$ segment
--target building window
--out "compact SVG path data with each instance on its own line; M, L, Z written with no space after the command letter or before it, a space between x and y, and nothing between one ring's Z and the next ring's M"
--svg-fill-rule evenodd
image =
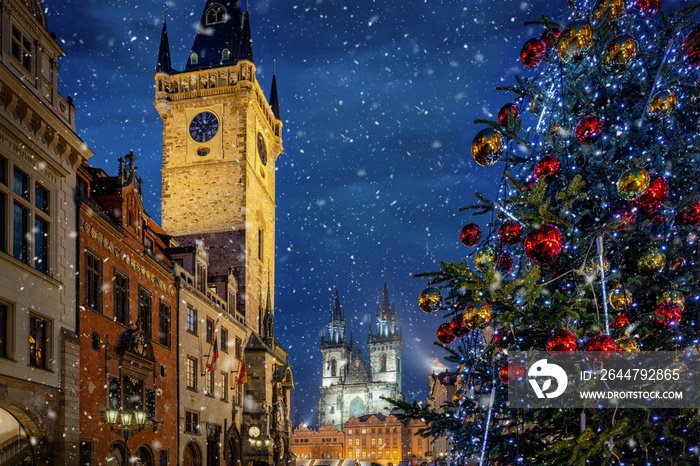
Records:
M36 185L35 190L35 206L45 213L49 214L49 191L40 186L41 185Z
M264 230L260 229L259 228L258 245L258 259L263 262L264 254L263 256L264 240Z
M220 373L221 385L221 400L224 401L228 401L228 393L229 389L228 384L228 375L225 371Z
M207 269L204 263L198 261L196 268L196 278L195 276L196 284L196 288L200 291L204 293L206 290L207 276L206 278L207 273Z
M224 22L226 21L227 17L226 13L227 13L226 9L220 5L213 5L206 13L206 25L214 24Z
M228 330L222 327L220 330L220 340L219 344L221 351L226 352L228 352Z
M130 376L124 376L122 380L122 385L124 393L124 408L132 410L139 410L143 409L144 381Z
M7 178L6 180L7 172L7 159L1 156L0 157L0 183L6 185L7 185Z
M229 289L228 294L228 309L229 313L233 314L236 310L236 295L235 290L231 289Z
M190 56L190 64L192 64L193 65L198 63L198 56L196 53L192 53Z
M27 237L28 233L28 210L15 202L13 205L13 256L22 262L29 263L28 245L28 241Z
M337 366L336 359L332 359L331 362L331 376L334 377L336 376L337 368Z
M125 326L129 326L129 280L127 276L114 268L114 284L115 306L114 316L115 321Z
M8 330L8 319L9 309L7 305L0 303L0 357L7 357L8 353L8 339L9 335Z
M153 241L150 237L146 236L144 239L144 245L146 250L152 252L153 252Z
M215 373L212 371L207 371L205 377L205 385L204 390L206 395L213 397L214 395L214 377Z
M33 45L30 39L24 36L14 25L12 28L12 54L28 72L32 72L32 67Z
M108 385L108 407L113 408L121 408L121 385L119 379L115 377L110 377Z
M150 292L146 289L139 286L138 318L140 328L144 331L150 340L152 337L152 322L151 318L152 304L152 297Z
M79 462L80 466L91 466L93 463L93 442L86 440L81 440L80 443L79 458Z
M197 333L197 311L193 308L188 306L187 311L187 331L196 335Z
M85 254L86 271L85 282L85 306L97 312L102 312L102 304L101 300L102 296L102 259L91 251L86 251Z
M348 435L352 435L353 433L352 429L349 429L348 431Z
M242 358L242 341L240 338L236 337L235 342L235 355L236 359L241 360Z
M30 316L29 343L29 365L42 368L46 368L46 364L47 356L46 352L48 347L47 342L48 321L35 316Z
M161 449L159 452L159 466L168 466L169 464L169 451L165 449Z
M6 239L6 235L5 231L7 227L6 204L6 194L0 191L0 251L7 252Z
M199 434L199 417L198 413L193 412L189 411L186 411L185 416L185 432L188 433Z
M159 343L164 346L169 347L171 346L171 313L170 306L164 302L160 300L159 313Z
M228 49L224 49L222 52L222 58L223 60L227 60L230 59L230 52Z
M197 360L194 358L187 358L186 363L186 386L188 389L195 390L197 389L197 376L196 372L197 366Z
M34 265L37 270L45 274L48 274L48 266L49 262L48 258L49 250L49 244L48 240L49 232L48 222L47 222L37 217L35 219L35 229L34 233L35 249Z
M97 351L101 350L100 349L101 342L100 341L100 337L99 333L93 331L92 336L92 348Z
M156 393L154 389L147 388L145 391L145 409L148 414L148 419L154 420L156 416Z
M214 342L213 341L214 335L214 321L211 319L207 318L206 321L206 341L210 343Z
M386 361L387 359L386 354L382 354L381 357L381 363L380 372L385 372L386 370Z

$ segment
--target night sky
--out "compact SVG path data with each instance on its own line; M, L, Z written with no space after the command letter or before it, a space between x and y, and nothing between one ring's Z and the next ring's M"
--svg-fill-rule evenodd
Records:
M445 351L433 345L442 315L425 315L417 308L417 297L428 280L413 278L413 274L438 270L440 260L459 261L472 252L459 243L459 230L471 218L457 209L475 201L474 190L495 198L503 164L479 168L470 157L470 142L481 128L472 122L479 117L492 119L512 95L494 90L496 86L514 84L514 75L533 76L536 71L525 69L518 59L523 42L542 33L541 26L524 26L525 21L540 19L543 14L566 23L566 1L478 0L355 0L252 0L249 7L258 80L268 96L276 57L285 151L277 160L276 295L276 336L289 352L295 380L296 423L315 423L320 375L319 336L328 319L337 280L350 329L356 339L365 343L386 278L405 340L403 385L406 398L426 400L429 371L439 368ZM150 216L160 220L161 121L153 105L155 67L164 10L160 1L126 0L44 0L48 25L67 55L60 62L59 84L62 95L74 98L78 134L96 154L89 162L115 176L118 158L133 150L144 185L144 201ZM206 0L166 1L173 68L183 70ZM690 0L662 0L667 13L692 4ZM475 220L487 229L488 217ZM526 115L524 128L534 124Z

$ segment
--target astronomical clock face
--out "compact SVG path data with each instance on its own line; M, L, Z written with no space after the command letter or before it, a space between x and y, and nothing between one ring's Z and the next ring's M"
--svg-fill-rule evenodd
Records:
M255 426L251 426L249 430L249 436L252 438L256 438L260 435L260 431L259 427Z
M192 120L189 129L189 133L193 140L201 143L209 141L218 133L219 123L217 118L213 113L204 111L198 114Z
M282 423L283 417L283 411L281 406L279 405L277 405L275 409L276 413L276 417L278 425Z
M266 166L267 164L267 151L265 141L263 135L259 132L258 131L257 140L257 144L258 154L262 164Z

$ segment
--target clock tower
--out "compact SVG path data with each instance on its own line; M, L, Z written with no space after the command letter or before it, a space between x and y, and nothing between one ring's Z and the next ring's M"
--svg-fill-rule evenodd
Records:
M275 238L275 169L277 157L283 152L281 136L282 123L274 73L269 101L257 80L248 11L242 11L239 0L207 0L195 39L183 71L175 71L171 65L167 29L164 23L155 78L156 91L154 104L163 121L162 214L162 226L184 246L191 246L201 238L209 254L208 277L216 282L216 277L226 277L231 268L236 280L235 312L249 327L261 333L260 309L274 304L262 302L265 286L273 287L269 295L274 296Z

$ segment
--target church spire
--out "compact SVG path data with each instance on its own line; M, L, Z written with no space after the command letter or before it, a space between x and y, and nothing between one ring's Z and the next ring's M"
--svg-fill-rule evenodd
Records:
M272 85L271 89L269 102L273 113L276 119L280 120L281 116L279 100L277 88L276 75L276 60L273 60L273 72Z
M238 54L238 60L246 60L254 63L254 59L252 42L252 38L249 15L249 13L246 9L246 11L243 15L243 23L241 39Z
M163 25L156 69L156 73L164 73L169 74L172 72L169 43L166 22L166 6L164 3L163 8Z
M234 64L243 33L243 13L241 9L240 0L207 0L187 62L186 71L198 70L230 65Z

